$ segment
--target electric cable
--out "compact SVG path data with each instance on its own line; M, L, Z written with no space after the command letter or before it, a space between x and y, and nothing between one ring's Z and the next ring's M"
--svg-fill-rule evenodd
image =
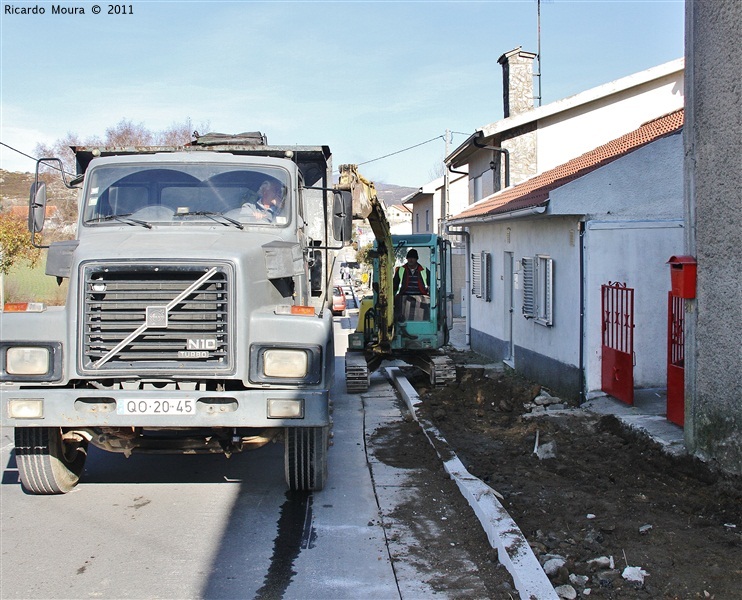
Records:
M38 159L5 143L0 140L0 145L1 145L30 159L37 163ZM57 166L51 165L53 164L44 163L44 167L45 166L51 169L57 170L63 173L74 177L75 175Z

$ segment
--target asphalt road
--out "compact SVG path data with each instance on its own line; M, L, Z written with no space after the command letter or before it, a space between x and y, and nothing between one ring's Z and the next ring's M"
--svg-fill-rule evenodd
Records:
M11 428L1 430L0 539L0 599L18 598L256 598L397 598L401 596L389 555L364 450L363 408L359 396L345 394L342 359L336 360L334 445L329 454L330 479L325 490L312 494L287 494L283 474L283 445L275 444L233 456L134 456L128 459L92 448L81 484L71 493L59 496L25 495L18 483ZM339 330L337 352L341 357L345 350L344 335ZM348 319L336 319L336 328L348 327ZM416 575L407 569L407 576L413 581Z

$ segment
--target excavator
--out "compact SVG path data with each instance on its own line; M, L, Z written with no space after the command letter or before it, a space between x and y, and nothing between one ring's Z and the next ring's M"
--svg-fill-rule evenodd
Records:
M374 247L370 254L373 258L372 295L361 299L357 328L349 336L345 363L346 387L348 392L365 392L369 388L370 374L378 368L384 360L401 360L424 371L429 376L430 384L440 387L455 380L455 364L440 349L449 342L449 333L453 324L452 299L451 245L449 241L434 234L392 235L382 202L378 198L375 186L358 172L356 165L341 165L337 190L351 193L353 219L367 219L375 238ZM417 253L419 263L425 272L425 293L415 294L400 293L396 268L403 263L412 249Z

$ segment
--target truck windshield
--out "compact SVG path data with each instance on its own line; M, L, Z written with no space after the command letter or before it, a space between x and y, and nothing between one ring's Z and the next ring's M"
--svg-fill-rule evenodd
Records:
M128 221L162 225L200 222L219 223L225 226L237 226L242 228L242 224L260 226L285 226L290 222L289 174L281 168L266 166L243 166L212 164L160 164L156 165L97 165L89 170L83 220L86 225L107 224L122 224L124 216Z

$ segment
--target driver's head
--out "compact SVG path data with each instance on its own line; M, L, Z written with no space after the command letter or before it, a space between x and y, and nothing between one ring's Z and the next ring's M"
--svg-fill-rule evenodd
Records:
M277 180L265 180L258 189L260 200L265 206L271 206L280 207L283 203L283 193L282 186Z
M418 260L418 253L416 249L410 249L407 254L406 256L407 262L410 266L415 267L417 266Z

